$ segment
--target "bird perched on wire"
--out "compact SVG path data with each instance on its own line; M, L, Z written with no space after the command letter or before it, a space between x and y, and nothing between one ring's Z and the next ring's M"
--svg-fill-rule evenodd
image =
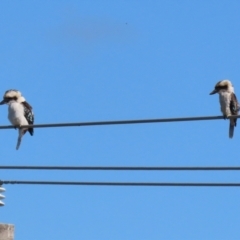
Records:
M0 105L6 104L9 106L8 109L8 118L12 125L19 129L19 133L17 143L16 150L17 148L17 151L20 146L23 135L28 131L29 131L30 135L33 135L35 129L31 128L21 128L22 125L27 125L31 124L31 126L34 122L34 114L31 106L27 103L25 99L22 95L20 91L11 89L11 90L6 91L3 97L3 99L0 103Z
M237 98L234 92L234 88L230 80L223 80L221 81L220 81L215 85L215 89L209 94L212 95L218 93L219 95L219 100L221 107L221 112L222 112L225 119L233 115L238 115L239 108L239 104L238 103ZM237 123L237 118L230 118L229 133L229 138L232 138L234 134L234 127L236 127Z

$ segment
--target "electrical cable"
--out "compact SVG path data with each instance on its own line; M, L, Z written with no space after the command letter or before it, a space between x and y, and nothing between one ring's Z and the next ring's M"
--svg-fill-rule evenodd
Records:
M174 167L168 166L163 167L157 166L148 167L140 166L0 166L0 171L1 169L8 170L60 170L65 171L63 170L90 171L238 171L240 170L240 166L226 166L218 167L214 166L204 167L198 166L194 167L194 166L189 167L185 166L172 166Z
M14 184L35 185L75 185L82 186L132 186L151 187L240 187L240 183L187 183L171 182L173 183L167 182L80 182L52 181L30 181L10 180L2 180L1 182L0 180L0 185L5 184Z
M86 122L66 123L60 123L44 124L24 125L20 127L22 128L42 128L63 127L69 127L92 126L113 125L134 124L154 123L173 122L180 122L193 121L214 120L224 119L224 117L222 116L206 116L204 117L192 117L174 118L170 118L150 119L130 120L126 120L106 121ZM0 129L10 129L15 128L15 126L0 126ZM240 114L235 116L230 116L229 119L232 118L240 118Z

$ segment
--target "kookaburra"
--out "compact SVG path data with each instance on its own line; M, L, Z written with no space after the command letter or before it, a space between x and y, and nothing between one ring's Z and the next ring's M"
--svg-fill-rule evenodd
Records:
M239 106L234 90L232 83L228 80L221 80L223 81L219 81L215 86L215 89L209 94L211 95L217 93L219 94L219 99L221 107L221 112L222 112L225 119L233 115L238 115L239 107ZM234 127L236 127L237 123L237 118L230 118L229 133L229 138L232 138L234 134Z
M12 89L7 91L6 91L3 97L3 99L0 103L0 105L7 104L8 106L8 118L12 125L19 129L19 134L16 149L18 150L19 147L21 143L21 140L24 134L28 131L32 136L34 132L34 128L21 128L21 126L26 125L32 125L34 122L34 116L32 108L26 101L25 99L18 90L14 90Z

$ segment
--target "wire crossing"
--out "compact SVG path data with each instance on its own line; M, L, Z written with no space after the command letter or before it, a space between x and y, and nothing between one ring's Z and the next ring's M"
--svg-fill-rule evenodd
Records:
M8 170L57 170L66 171L70 170L81 171L240 171L240 166L223 166L219 167L215 166L204 167L200 166L190 166L192 167L184 166L172 166L174 167L168 166L164 167L156 166L149 167L139 166L0 166L0 171L1 169Z
M64 185L85 186L122 186L126 187L127 186L132 187L136 186L143 187L240 187L240 183L187 183L171 182L173 183L165 182L74 182L54 181L31 181L7 180L3 180L5 181L0 181L0 185L5 184L14 184L35 185Z
M43 128L64 127L73 127L94 126L115 125L137 124L157 123L172 122L180 122L193 121L214 120L224 119L224 117L222 116L207 116L203 117L192 117L174 118L170 118L150 119L128 120L105 121L86 122L66 123L59 123L45 124L25 125L21 126L21 128ZM10 125L6 126L0 126L0 129L9 129L16 128L13 126L8 126ZM235 116L231 116L228 118L240 118L240 114Z

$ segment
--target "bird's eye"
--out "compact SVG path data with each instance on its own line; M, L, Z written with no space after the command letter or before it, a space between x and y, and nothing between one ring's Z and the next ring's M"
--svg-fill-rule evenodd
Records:
M17 97L7 97L5 98L4 98L6 102L8 102L12 100L17 100Z

